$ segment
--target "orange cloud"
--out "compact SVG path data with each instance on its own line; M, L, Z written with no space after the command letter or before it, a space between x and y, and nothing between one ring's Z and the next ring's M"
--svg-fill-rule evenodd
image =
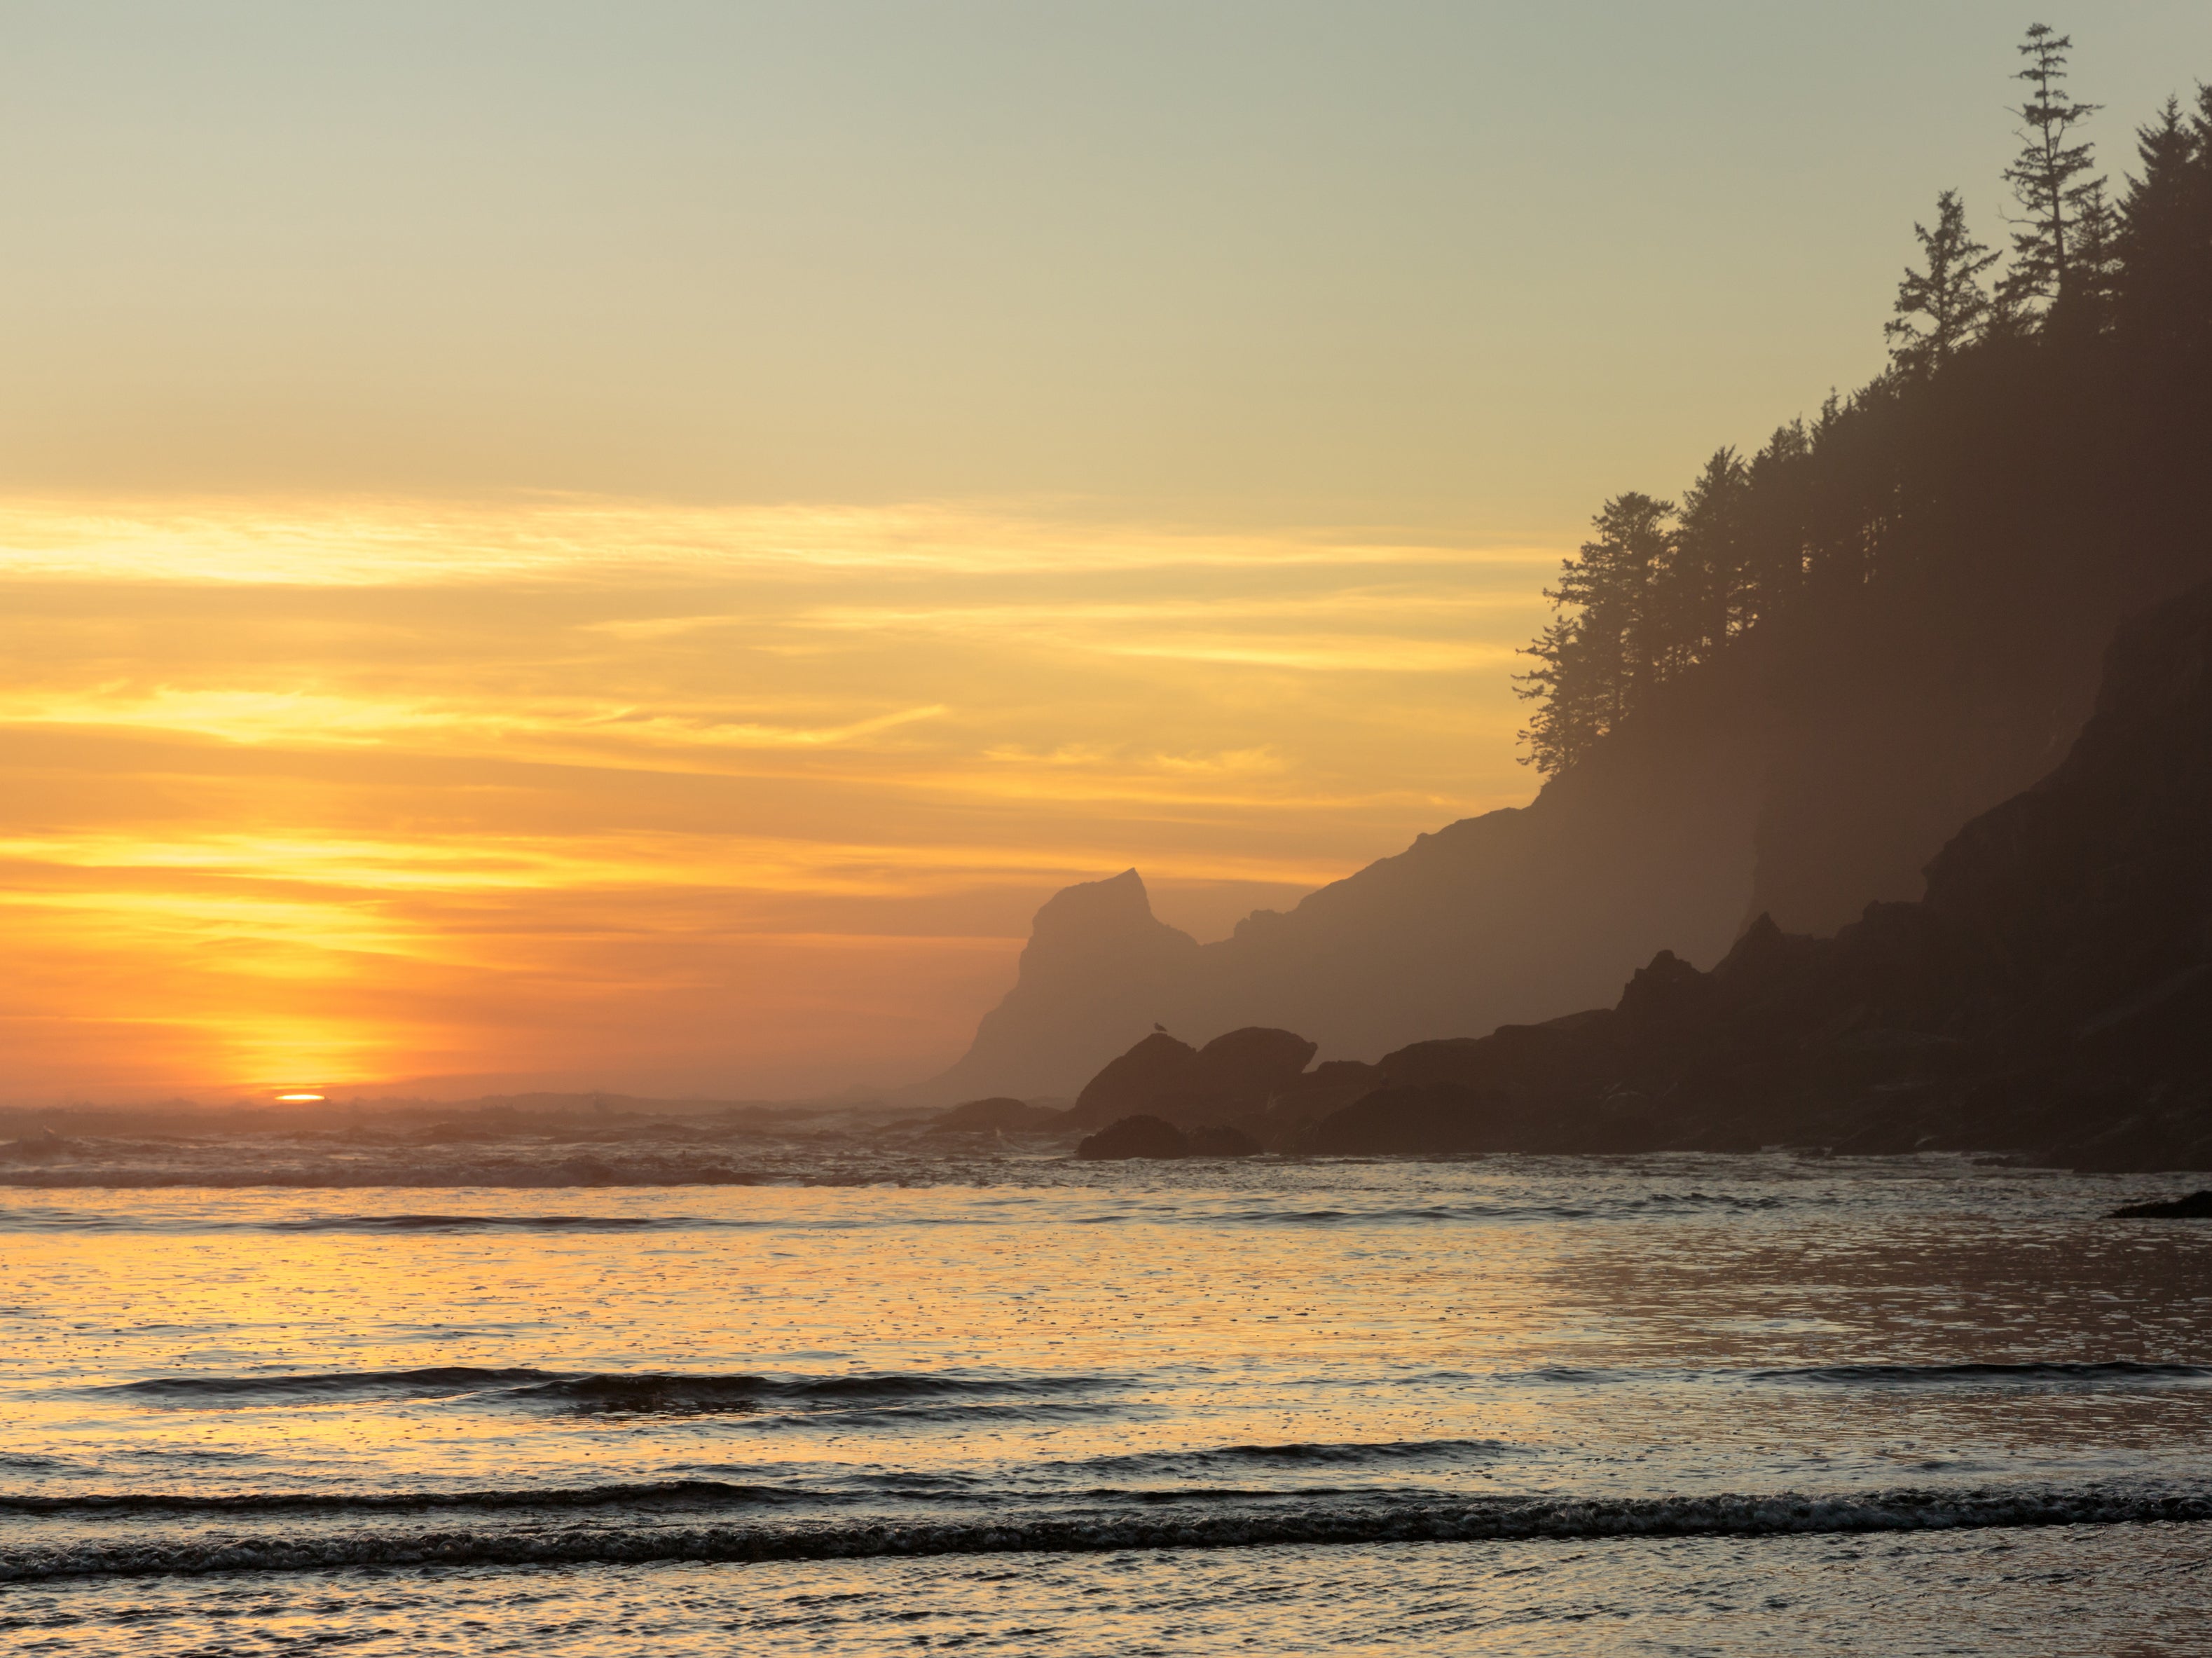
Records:
M1212 933L1246 908L1285 902L1447 818L1526 794L1505 745L1514 717L1502 665L1532 627L1540 554L1073 526L960 508L718 510L572 500L507 505L0 502L0 919L11 940L9 1094L32 1097L251 1084L370 1083L444 1073L752 1096L904 1078L945 1062L1006 984L1030 911L1058 885L1139 864L1167 916Z

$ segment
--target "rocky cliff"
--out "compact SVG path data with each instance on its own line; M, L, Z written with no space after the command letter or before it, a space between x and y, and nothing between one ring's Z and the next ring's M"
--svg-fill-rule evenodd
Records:
M1339 1066L1271 1080L1267 1101L1188 1098L1188 1060L1171 1112L1182 1122L1231 1121L1279 1149L1339 1153L1745 1150L1780 1144L1869 1153L1931 1149L2007 1151L2076 1166L2118 1169L2212 1169L2212 584L2177 598L2121 631L2109 652L2094 714L2062 763L2041 782L1972 819L1933 859L1921 901L1877 902L1831 938L1790 933L1763 915L1709 973L1663 950L1633 975L1613 1006L1473 1036L1419 1042L1386 1054L1374 1067ZM1113 1103L1159 1108L1131 1066ZM1266 1032L1267 1036L1268 1051L1288 1056L1290 1033Z
M1192 937L1155 919L1139 872L1133 868L1108 879L1072 886L1058 893L1040 909L1018 965L1017 983L1000 1005L983 1017L970 1052L944 1074L911 1092L919 1099L951 1101L980 1096L1069 1094L1175 1006L1167 988L1184 982L1200 948Z
M1996 639L1934 639L1916 622L1838 610L1820 630L1779 629L1680 683L1582 765L1547 783L1530 805L1453 823L1279 912L1255 913L1227 939L1202 945L1153 918L1138 872L1066 890L1042 909L1016 984L952 1070L912 1091L931 1102L992 1093L1067 1095L1157 1023L1195 1041L1251 1025L1299 1030L1328 1059L1366 1060L1432 1034L1536 1022L1610 998L1634 967L1666 948L1698 964L1717 961L1758 914L1790 932L1833 932L1872 901L1914 898L1923 868L1960 824L2046 772L2079 729L2094 694L2098 652L2129 589L2123 586Z

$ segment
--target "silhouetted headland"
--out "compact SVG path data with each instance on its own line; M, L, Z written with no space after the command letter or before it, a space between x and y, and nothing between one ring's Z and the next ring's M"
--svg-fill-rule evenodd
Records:
M2087 110L2064 94L2063 37L2032 30L2009 264L1975 241L1959 195L1945 191L1899 292L1887 370L1746 457L1723 447L1675 501L1628 491L1607 501L1552 592L1559 616L1531 647L1529 757L1547 778L1532 804L1460 822L1203 946L1152 917L1137 872L1066 890L1044 908L1014 987L957 1066L908 1097L1084 1092L1188 1126L1187 1070L1214 1050L1139 1041L1154 1028L1276 1052L1305 1040L1333 1060L1271 1093L1269 1144L1310 1121L1317 1149L1753 1145L1790 1140L1893 1151L1934 1145L2034 1151L2112 1168L2212 1161L2197 1033L2204 1029L2203 635L2212 545L2201 501L2212 440L2212 88L2141 128L2134 172L2110 197L2072 127ZM1223 1084L1219 1120L1249 1121L1236 1087Z

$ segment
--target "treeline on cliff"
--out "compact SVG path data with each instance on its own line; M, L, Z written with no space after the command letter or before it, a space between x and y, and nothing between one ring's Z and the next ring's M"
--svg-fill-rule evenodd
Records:
M2003 177L2014 202L2003 253L1977 240L1959 194L1944 191L1929 223L1914 225L1922 258L1899 285L1887 370L1850 397L1831 396L1813 421L1792 420L1751 457L1722 447L1675 500L1629 491L1607 501L1553 589L1554 618L1527 650L1535 664L1516 687L1534 705L1525 758L1548 776L1566 771L1637 715L1659 687L1736 650L1747 637L1844 632L1872 617L1908 618L1914 633L1956 644L1962 663L1996 652L2033 653L2038 635L2089 589L2202 561L2207 534L2200 496L2212 442L2212 87L2168 102L2136 131L2135 164L2116 189L2101 174L2081 126L2096 109L2069 92L2070 39L2038 23L2021 45L2020 155Z

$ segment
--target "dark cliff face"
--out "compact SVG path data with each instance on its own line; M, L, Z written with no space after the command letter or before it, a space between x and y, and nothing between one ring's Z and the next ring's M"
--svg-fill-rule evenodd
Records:
M2100 655L2123 616L2160 596L2118 583L2008 629L1957 629L1950 615L1838 604L1812 627L1791 623L1756 644L1765 757L1748 916L1768 913L1784 931L1829 934L1852 922L1869 902L1916 900L1929 859L1970 818L2029 786L2059 762L2088 714L2097 688Z
M2035 786L1975 818L1933 860L1923 902L1875 904L1831 939L1788 934L1764 916L1710 974L1664 951L1633 976L1614 1007L1474 1040L1424 1042L1384 1056L1375 1090L1321 1121L1306 1143L1320 1151L1742 1149L1786 1143L1875 1152L1929 1148L2015 1151L2084 1167L2212 1168L2212 586L2180 596L2122 631L2109 652L2096 711L2062 765Z

